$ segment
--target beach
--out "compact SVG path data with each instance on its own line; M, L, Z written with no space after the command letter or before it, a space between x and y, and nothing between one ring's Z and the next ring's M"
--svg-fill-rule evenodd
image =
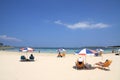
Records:
M45 53L47 54L41 53L33 53L33 54L35 57L35 61L33 62L21 62L20 60L20 56L26 53L18 52L12 52L4 51L0 51L0 80L81 80L79 79L86 80L120 80L120 56L116 56L115 54L111 53L107 54L103 54L103 56L102 57L86 56L85 58L87 63L92 64L90 65L95 66L94 64L97 62L102 61L106 61L104 60L108 59L112 60L112 62L109 68L111 70L107 70L99 69L97 68L88 70L86 69L82 69L78 70L74 68L75 64L76 61L79 56L79 55L70 54L66 54L66 56L62 58L58 58L57 56L57 52L56 54ZM29 53L26 55L29 56Z

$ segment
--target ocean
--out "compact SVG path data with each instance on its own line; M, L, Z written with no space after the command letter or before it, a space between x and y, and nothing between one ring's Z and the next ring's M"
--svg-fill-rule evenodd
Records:
M79 51L85 48L94 50L99 49L103 49L104 51L104 53L112 53L112 50L117 51L118 49L118 48L104 47L82 47L78 48L63 48L67 51L65 52L69 54L74 54L74 53ZM57 48L51 48L47 47L49 48L35 47L31 47L33 48L35 53L49 53L54 54L59 52L56 51L60 48L55 47ZM5 51L10 51L19 52L19 51L21 47L13 47L15 48L8 49Z

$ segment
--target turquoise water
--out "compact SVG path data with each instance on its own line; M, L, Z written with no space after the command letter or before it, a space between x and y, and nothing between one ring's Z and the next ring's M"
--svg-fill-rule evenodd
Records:
M38 48L33 47L34 51L34 52L39 53L59 53L56 51L60 48L40 48L36 47ZM79 51L85 48L86 47L83 47L79 48L64 48L66 51L66 53L71 54L73 54L77 51ZM113 48L103 47L102 48L99 48L105 50L104 51L104 53L111 53L113 49ZM6 51L10 51L19 52L20 47L16 47L11 49L6 50ZM95 48L91 47L92 48L89 47L88 49L93 49L94 50L99 49L98 47L93 47ZM114 48L114 49L116 52L117 48Z

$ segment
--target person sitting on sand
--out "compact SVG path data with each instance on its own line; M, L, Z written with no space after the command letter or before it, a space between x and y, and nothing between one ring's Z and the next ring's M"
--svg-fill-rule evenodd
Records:
M105 62L101 62L95 63L95 65L99 65L95 68L107 69L109 69L110 64L112 63L112 60L105 59L107 60Z
M62 57L61 53L59 52L57 57Z
M34 60L34 57L32 53L29 58L29 59Z
M25 61L26 59L27 58L23 55L20 57L21 61Z
M84 59L81 57L79 57L77 61L77 62L80 64L76 66L79 68L91 69L92 67L92 65L88 63L84 63Z
M27 58L23 55L22 54L21 59L25 60L23 59L25 59Z
M75 62L76 66L77 69L81 69L85 67L84 65L84 61L83 58L79 57L77 60L77 62Z
M78 61L79 64L83 64L81 63L84 62L83 58L81 57L79 57L77 61Z

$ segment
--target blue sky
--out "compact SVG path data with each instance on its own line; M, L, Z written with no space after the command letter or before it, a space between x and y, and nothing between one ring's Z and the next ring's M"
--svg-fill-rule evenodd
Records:
M7 45L20 46L27 46L48 47L72 47L91 46L105 46L116 45L120 45L120 8L120 1L118 0L0 0L0 42L2 42Z

